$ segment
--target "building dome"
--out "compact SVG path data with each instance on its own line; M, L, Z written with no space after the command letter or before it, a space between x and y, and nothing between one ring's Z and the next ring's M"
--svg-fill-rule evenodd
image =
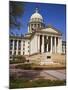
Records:
M30 18L30 20L28 24L28 32L31 33L35 31L40 30L45 27L44 20L43 22L43 17L38 13L38 9L36 7L35 14L34 12Z
M40 18L38 19L43 19L41 15L37 12L36 12L31 16L30 20L31 19L37 18L35 19Z
M36 7L36 12L33 14L32 15L30 18L30 22L43 22L43 17L38 13L38 9Z

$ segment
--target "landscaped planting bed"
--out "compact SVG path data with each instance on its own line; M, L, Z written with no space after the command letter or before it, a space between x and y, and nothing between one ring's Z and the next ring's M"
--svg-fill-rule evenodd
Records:
M42 65L30 64L19 64L21 65L16 65L15 68L20 69L24 69L29 70L30 69L37 70L50 69L64 69L66 67L62 65Z

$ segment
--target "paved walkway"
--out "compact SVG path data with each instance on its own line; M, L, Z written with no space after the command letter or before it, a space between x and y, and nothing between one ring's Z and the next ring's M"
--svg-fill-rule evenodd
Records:
M35 79L41 77L45 78L44 79L57 80L65 80L65 78L66 74L65 69L61 70L29 70L15 69L10 69L10 74L14 74L18 76L23 78L23 77L31 79Z
M59 80L64 80L66 77L66 73L65 75L64 70L59 70L61 71L55 70L46 70L44 71L43 72L42 70L44 77L46 72L48 74Z

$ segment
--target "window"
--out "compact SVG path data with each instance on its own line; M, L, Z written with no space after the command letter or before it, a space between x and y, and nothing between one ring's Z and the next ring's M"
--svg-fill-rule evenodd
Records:
M22 42L25 43L25 41Z
M11 59L12 59L11 55L10 58Z
M23 41L23 46L25 46L25 41Z
M14 45L13 44L13 40L10 40L10 46Z
M21 41L19 39L19 45L21 45Z
M34 24L34 27L36 27L36 24Z
M14 46L14 50L18 49L16 48L18 47Z
M25 50L25 48L22 49Z
M17 47L17 40L15 40L14 47L15 51Z
M29 46L28 47L29 49Z
M28 51L29 53L29 50Z
M51 57L52 56L47 56L47 59L50 59Z
M15 40L15 45L17 42L17 40Z
M30 44L30 42L27 43Z
M14 55L16 55L16 51L14 51Z
M19 50L18 54L20 55L21 53Z
M38 17L38 22L40 20Z
M21 40L19 40L19 43L21 43Z
M13 43L13 40L10 40L10 43Z
M26 52L23 52L23 56L25 53Z
M33 24L30 25L33 26Z
M22 45L25 46L25 43Z
M18 49L21 50L21 47L19 45Z
M12 50L12 46L10 46L10 50Z
M10 55L12 55L12 51L10 51Z
M40 24L38 24L38 29L40 26Z
M19 40L18 49L21 50L21 40Z

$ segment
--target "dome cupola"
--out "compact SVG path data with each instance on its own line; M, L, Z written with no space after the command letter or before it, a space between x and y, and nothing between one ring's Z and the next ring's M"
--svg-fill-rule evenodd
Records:
M43 22L43 16L42 18L41 14L38 13L38 8L36 8L35 13L31 15L33 16L30 17L30 22Z
M38 8L36 8L35 13L34 12L30 18L30 20L28 24L28 32L31 33L35 31L39 30L45 27L45 24L44 24L42 15L38 13Z

